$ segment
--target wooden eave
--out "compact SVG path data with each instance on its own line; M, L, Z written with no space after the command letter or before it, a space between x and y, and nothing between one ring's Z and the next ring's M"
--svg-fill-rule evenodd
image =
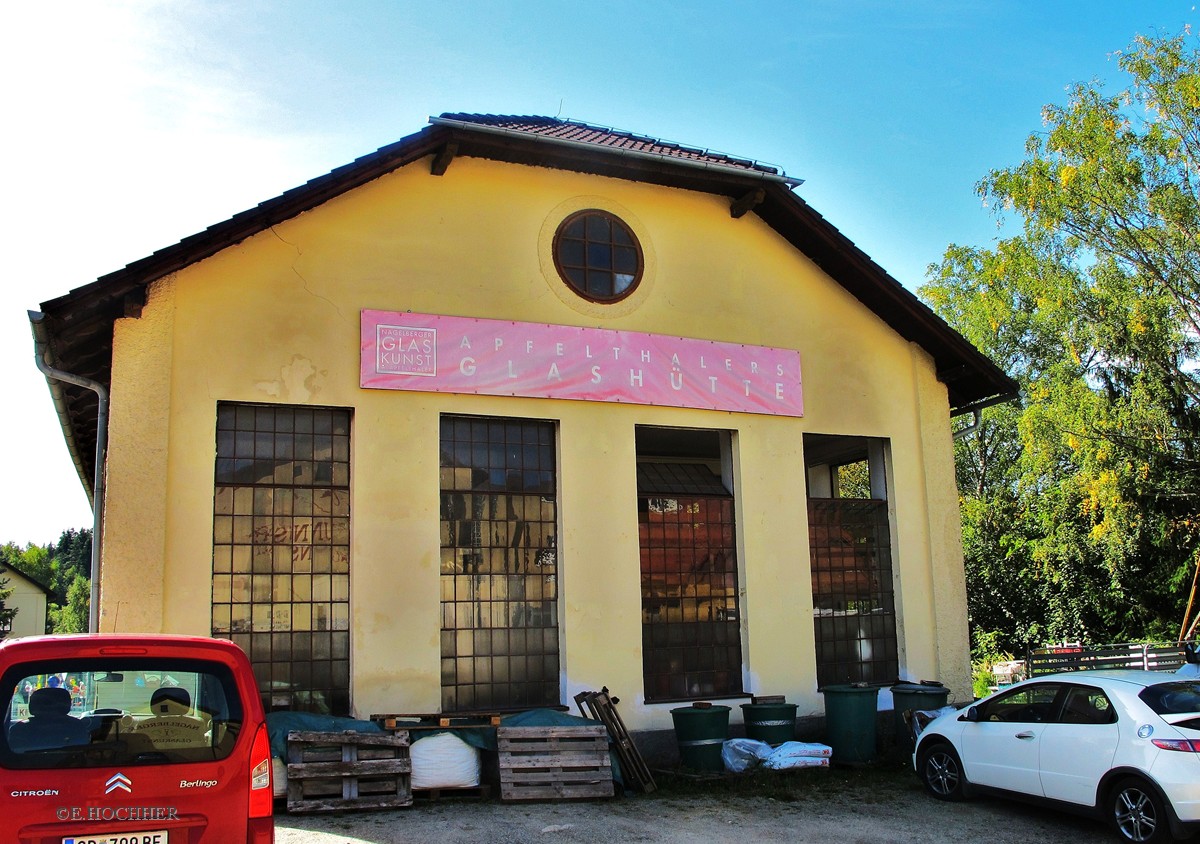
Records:
M431 178L453 170L455 157L470 156L534 167L561 169L726 196L735 215L753 199L753 211L906 339L929 351L948 390L952 415L1016 397L1017 384L873 261L777 178L757 170L716 169L664 156L649 158L598 145L585 148L530 134L504 134L433 124L412 135L358 159L57 298L41 303L54 367L110 385L113 328L116 319L139 316L149 285L291 218L426 156L431 157ZM89 390L60 383L69 420L63 433L83 463L79 468L84 487L90 489L94 460L97 399Z

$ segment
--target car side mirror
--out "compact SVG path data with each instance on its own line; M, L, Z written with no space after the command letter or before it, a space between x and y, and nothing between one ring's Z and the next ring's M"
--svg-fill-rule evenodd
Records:
M979 722L981 719L978 707L973 705L969 707L966 712L957 720L971 722Z

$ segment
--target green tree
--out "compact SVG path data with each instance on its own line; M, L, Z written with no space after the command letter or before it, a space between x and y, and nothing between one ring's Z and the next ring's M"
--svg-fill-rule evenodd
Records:
M67 529L60 537L51 552L57 564L58 581L52 585L55 591L64 596L77 577L90 578L92 543L91 529Z
M87 632L89 623L90 587L89 579L77 574L68 589L65 603L48 611L48 624L51 633L72 633Z
M957 445L971 614L975 633L999 633L993 643L1015 652L1050 639L1081 638L1091 641L1172 637L1178 632L1200 537L1200 380L1197 375L1200 334L1200 56L1188 33L1172 38L1138 38L1117 60L1129 83L1115 94L1096 81L1071 87L1066 105L1045 107L1043 132L1031 135L1021 164L990 172L978 190L1003 218L1019 217L1020 232L987 250L952 246L921 292L931 306L1018 378L1023 386L1020 404L987 410L980 432Z
M9 560L12 566L20 571L26 576L48 588L57 594L55 583L58 578L58 567L52 552L53 546L39 546L31 543Z

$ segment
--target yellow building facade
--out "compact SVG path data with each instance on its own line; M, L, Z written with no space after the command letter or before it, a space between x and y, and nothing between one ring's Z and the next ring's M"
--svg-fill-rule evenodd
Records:
M805 714L822 711L821 685L938 678L962 698L970 692L969 651L951 417L1011 396L1013 383L838 234L795 195L796 181L761 165L644 141L631 153L611 146L632 136L567 122L446 115L407 139L48 304L38 314L48 360L110 387L99 630L208 634L232 638L250 651L267 706L351 714L492 711L561 703L605 685L620 697L631 730L668 729L671 707L697 699L736 703L753 694L783 694ZM51 383L59 406L76 409L65 429L85 479L94 467L86 391ZM658 387L645 387L661 347L693 359L664 367ZM398 375L380 387L369 376L407 347ZM710 398L672 403L685 377L709 389ZM759 360L796 362L794 377L765 372ZM518 379L518 370L537 371L545 388ZM467 380L490 366L498 375L488 383Z

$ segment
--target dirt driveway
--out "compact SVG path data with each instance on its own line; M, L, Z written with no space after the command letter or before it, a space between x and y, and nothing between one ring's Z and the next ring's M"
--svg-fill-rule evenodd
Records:
M896 771L850 772L827 771L791 782L791 789L767 789L783 798L755 796L741 783L721 782L680 786L667 785L651 795L633 795L605 801L538 803L534 804L460 801L422 802L401 810L331 815L278 815L276 844L500 844L594 844L598 842L661 842L665 844L816 842L823 844L959 844L980 840L993 844L1029 844L1040 841L1068 844L1116 841L1116 837L1096 821L1004 801L983 798L960 804L947 804L929 798L911 773Z

